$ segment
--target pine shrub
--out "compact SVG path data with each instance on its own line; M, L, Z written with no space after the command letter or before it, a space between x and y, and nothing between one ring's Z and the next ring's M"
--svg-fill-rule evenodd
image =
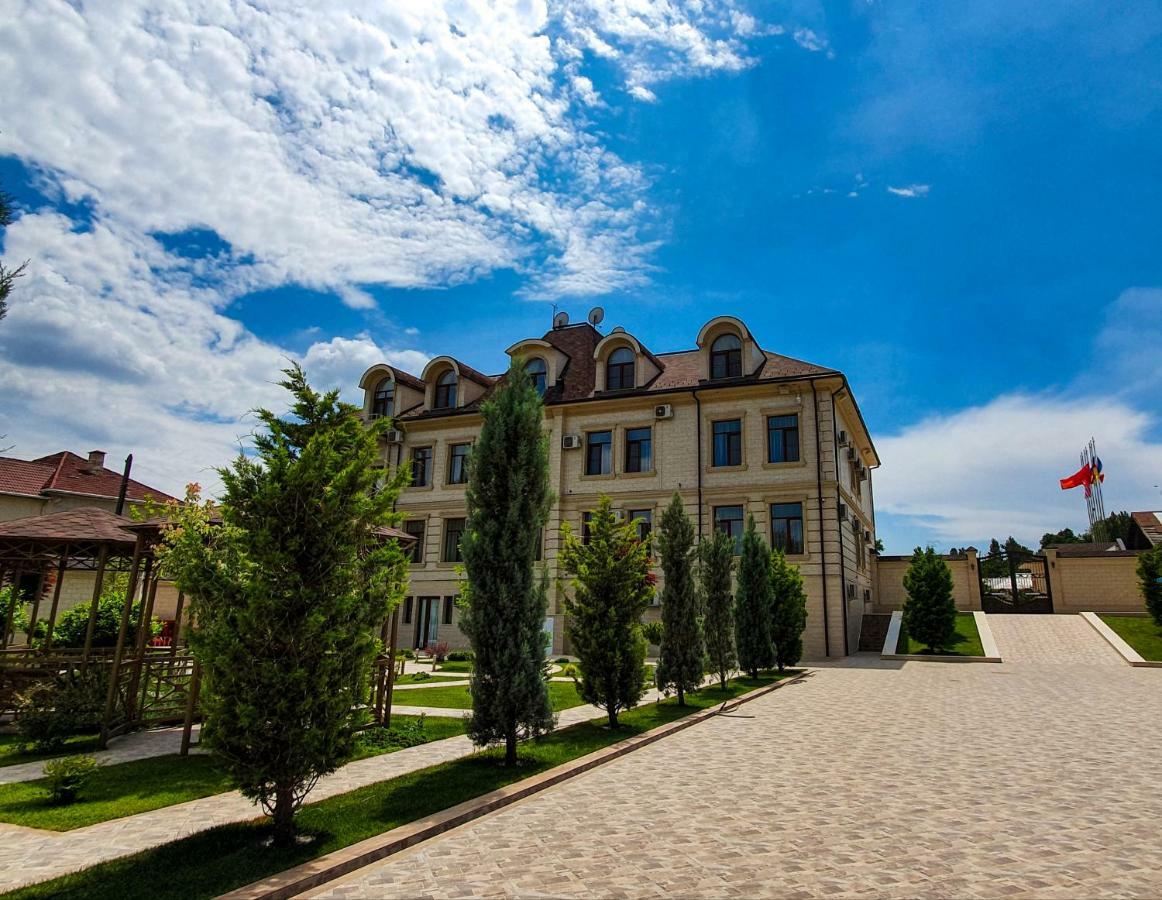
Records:
M657 535L658 548L664 580L661 602L662 630L659 658L655 673L657 687L663 691L672 689L676 692L679 706L685 706L685 693L699 688L704 672L704 650L701 615L694 580L694 528L679 495L675 493L670 504L663 513Z
M956 609L952 592L953 584L950 569L941 557L929 546L925 551L917 547L902 581L907 595L903 608L903 626L908 635L932 651L944 650L955 642Z
M699 544L699 574L701 601L704 612L704 636L710 670L718 675L721 688L725 691L730 674L737 666L734 613L734 599L732 595L732 573L734 561L734 542L730 535L716 529L710 537L702 539Z
M772 639L777 667L780 672L789 666L793 666L801 660L803 648L802 636L807 620L806 597L803 580L798 567L788 563L782 550L776 548L772 553Z
M736 645L740 668L752 677L757 677L760 670L772 668L775 661L771 628L771 598L772 594L770 553L756 528L753 516L749 516L743 538L736 594L735 615Z

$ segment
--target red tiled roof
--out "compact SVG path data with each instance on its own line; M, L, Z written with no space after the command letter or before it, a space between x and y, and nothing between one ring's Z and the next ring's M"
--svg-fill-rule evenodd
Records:
M42 516L31 516L0 523L0 540L7 539L89 542L109 542L132 545L135 539L123 527L132 524L130 519L113 514L97 507L79 507L61 512Z
M54 492L66 492L110 499L117 499L122 475L104 467L92 467L88 460L68 451L64 451L30 461L11 458L0 458L0 492L40 496ZM128 500L139 501L152 497L161 502L174 499L163 492L130 478L126 495Z
M1162 544L1162 511L1140 511L1130 513L1132 519L1138 526L1150 542L1155 546Z

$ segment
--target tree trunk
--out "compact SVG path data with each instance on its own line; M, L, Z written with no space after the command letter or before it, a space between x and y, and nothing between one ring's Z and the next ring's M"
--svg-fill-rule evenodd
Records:
M684 690L680 685L677 692L678 702L678 707L685 707Z
M608 724L611 729L618 729L618 724L617 711L615 707L611 705L607 708Z
M720 677L721 689L726 692L727 686L727 678L725 672L720 672Z
M513 767L517 765L517 734L515 724L511 724L506 730L506 744L505 767Z
M273 818L273 844L277 847L288 847L294 844L295 831L293 793L293 785L289 783L276 784L276 799Z

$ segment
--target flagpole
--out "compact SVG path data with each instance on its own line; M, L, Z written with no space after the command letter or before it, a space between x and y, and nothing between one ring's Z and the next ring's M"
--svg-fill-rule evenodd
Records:
M1098 521L1104 523L1106 516L1104 505L1104 500L1102 494L1102 478L1094 476L1094 490L1095 512ZM1091 457L1095 462L1099 459L1096 452L1096 443L1091 435L1090 447Z

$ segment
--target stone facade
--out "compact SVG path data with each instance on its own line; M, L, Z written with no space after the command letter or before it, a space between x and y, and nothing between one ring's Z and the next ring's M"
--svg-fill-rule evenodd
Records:
M703 327L696 350L654 355L632 336L617 331L604 336L588 325L563 327L509 348L510 355L545 362L545 425L550 441L552 487L557 497L543 538L543 558L551 579L550 611L554 653L570 650L562 601L569 586L558 580L557 562L563 522L580 534L584 515L607 493L623 515L647 511L655 524L675 491L680 494L701 535L712 529L717 509L735 507L754 517L762 535L772 540L772 504L787 504L802 515L803 551L788 556L803 572L809 599L805 649L807 657L841 656L856 649L862 615L875 602L872 564L875 535L871 471L879 462L843 373L763 351L740 321L722 316ZM448 357L439 357L418 378L386 365L372 367L363 377L366 416L389 413L381 400L390 386L395 434L382 448L385 466L410 465L417 450L430 449L427 483L406 488L398 505L409 515L409 528L423 527L420 560L411 566L411 585L399 626L401 647L445 642L452 648L466 644L453 601L460 588L448 532L466 513L465 486L452 483L453 448L473 441L480 427L479 403L497 382ZM798 458L771 463L768 451L768 419L793 416L798 430ZM740 455L731 465L714 465L714 422L741 422ZM743 374L712 379L710 356L720 337L739 346ZM611 432L611 464L607 473L586 474L590 434ZM650 429L651 459L643 471L630 471L627 430ZM608 358L623 347L633 353L632 385L618 391L610 386ZM455 406L433 410L435 384L458 375ZM661 614L656 606L646 615L654 619Z

